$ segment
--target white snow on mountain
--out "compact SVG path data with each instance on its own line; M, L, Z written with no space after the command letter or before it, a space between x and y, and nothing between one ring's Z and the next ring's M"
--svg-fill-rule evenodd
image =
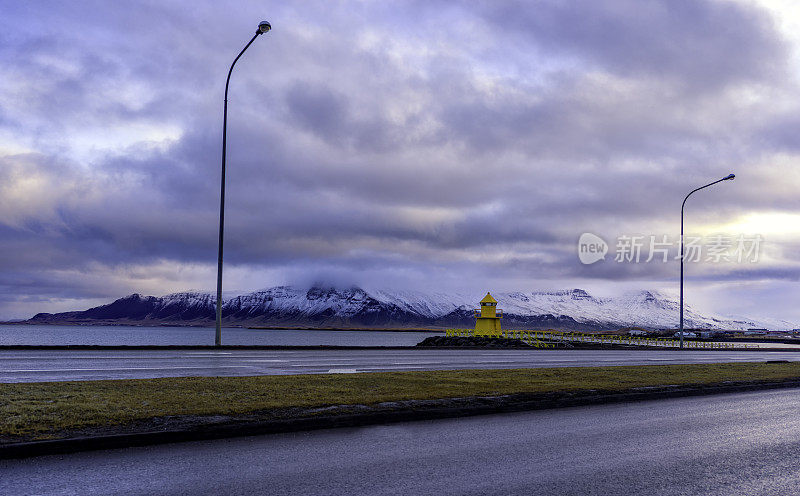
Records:
M256 311L292 315L319 315L327 312L340 317L347 317L363 311L374 299L364 291L358 288L354 288L343 290L328 288L314 288L303 290L288 286L279 286L232 298L224 302L224 308L228 311Z
M345 289L321 288L302 289L289 286L278 286L226 299L224 303L225 311L249 314L268 314L300 317L325 315L345 319L354 315L395 309L428 319L438 319L459 310L468 312L478 307L478 302L485 293L427 293L404 290L395 291L384 289L367 291L356 287ZM674 297L654 291L642 291L627 293L618 297L594 297L580 288L560 291L504 292L492 293L506 317L527 317L543 315L566 316L580 323L608 327L677 328L680 305ZM684 317L686 328L730 329L767 328L777 330L790 329L797 326L789 322L774 320L767 321L700 314L686 304ZM173 304L201 307L214 306L214 295L200 292L170 294L162 298L164 305Z
M216 297L209 293L198 291L186 292L174 293L160 297L163 306L174 305L180 305L188 308L203 307L216 304Z

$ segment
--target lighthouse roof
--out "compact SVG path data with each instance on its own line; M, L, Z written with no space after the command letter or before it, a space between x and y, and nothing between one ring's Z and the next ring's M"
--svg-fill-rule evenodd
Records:
M497 303L497 300L494 299L488 291L487 294L480 302L481 303Z

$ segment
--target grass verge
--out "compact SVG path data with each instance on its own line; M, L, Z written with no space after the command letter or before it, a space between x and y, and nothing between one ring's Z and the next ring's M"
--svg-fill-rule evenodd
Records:
M201 377L44 383L0 384L0 441L61 437L63 433L89 427L119 425L162 416L231 415L290 408L324 407L330 405L373 405L381 402L517 394L595 390L622 391L633 388L664 385L717 384L729 381L768 381L800 379L800 363L741 363L737 364L629 366L534 369L476 370L240 377Z

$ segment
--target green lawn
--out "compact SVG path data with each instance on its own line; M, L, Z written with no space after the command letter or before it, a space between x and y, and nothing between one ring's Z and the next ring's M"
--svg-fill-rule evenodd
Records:
M49 437L56 433L87 427L118 425L133 421L168 415L197 415L234 414L284 408L352 404L367 405L387 401L586 390L594 389L616 391L645 386L709 383L751 380L774 380L800 378L800 363L741 363L705 365L670 365L499 370L473 370L243 377L179 378L19 384L0 384L0 437Z

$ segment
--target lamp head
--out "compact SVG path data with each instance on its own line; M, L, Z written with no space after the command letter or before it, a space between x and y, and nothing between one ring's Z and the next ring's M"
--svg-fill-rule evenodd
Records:
M259 23L258 27L257 34L264 34L271 30L271 24L267 21L263 21Z
M723 180L733 180L735 178L735 174L729 174L729 175L723 178Z

